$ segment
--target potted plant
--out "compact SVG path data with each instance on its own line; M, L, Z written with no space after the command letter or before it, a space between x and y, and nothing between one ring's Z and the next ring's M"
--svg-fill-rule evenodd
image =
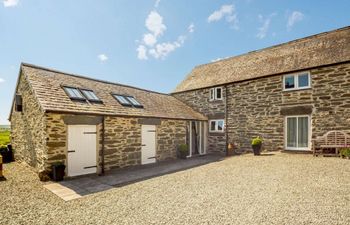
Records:
M52 164L52 179L55 181L62 181L64 177L65 173L65 166L63 162L57 162Z
M178 157L182 159L187 159L187 157L189 153L188 145L186 144L180 144L178 147Z
M263 141L263 139L258 136L259 137L257 137L253 139L252 140L252 146L254 154L255 155L260 155L262 145Z
M345 158L346 158L350 159L350 148L341 148L339 153L340 157Z

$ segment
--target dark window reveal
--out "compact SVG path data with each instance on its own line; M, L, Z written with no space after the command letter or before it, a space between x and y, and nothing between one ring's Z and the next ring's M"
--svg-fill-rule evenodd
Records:
M22 112L23 108L22 103L22 96L20 95L16 95L15 100L15 111L20 112Z

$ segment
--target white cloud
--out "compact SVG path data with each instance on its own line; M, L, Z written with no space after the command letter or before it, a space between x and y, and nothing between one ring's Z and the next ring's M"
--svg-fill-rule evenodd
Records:
M261 39L265 38L269 29L272 17L278 14L274 13L273 13L271 14L265 18L261 15L258 16L258 17L260 21L261 23L262 21L262 26L258 28L258 32L256 36L257 38Z
M2 78L0 78L0 83L2 83L6 81Z
M298 11L294 11L289 15L287 25L287 30L290 31L295 24L296 23L302 21L304 18L304 14Z
M3 3L4 7L14 7L18 5L19 1L20 0L4 0Z
M151 56L156 59L163 59L178 48L180 48L184 43L189 33L194 33L194 25L192 22L187 28L188 34L178 36L177 41L172 41L162 42L158 43L158 39L162 37L167 28L163 22L162 16L154 10L150 12L145 21L145 25L149 32L145 33L143 36L142 41L135 41L139 44L136 50L138 59L143 60L148 60L149 56Z
M161 0L156 0L154 6L155 7L157 8L159 5Z
M228 23L232 24L232 28L237 29L239 28L238 25L239 20L238 22L237 14L235 8L236 7L232 4L230 5L222 5L220 9L215 11L210 15L209 16L207 20L209 23L214 22L220 21L221 19L225 18Z
M143 45L139 45L137 49L136 50L138 53L137 58L138 56L138 59L142 60L146 60L148 59L147 54L147 50L145 46Z
M158 36L163 34L163 32L167 29L165 25L163 24L163 20L162 16L161 16L155 11L151 11L147 18L145 22L147 29L153 33L155 37L159 37Z
M186 38L187 37L182 35L178 37L176 41L172 42L166 42L158 44L153 48L149 50L149 54L153 56L154 58L159 59L165 59L167 55L183 45L185 41Z
M146 33L148 34L144 34L143 40L146 45L151 46L152 46L157 42L157 38L152 34L150 33Z
M108 57L104 54L100 54L99 56L98 54L98 59L102 62L104 62L108 60Z
M193 23L191 23L188 27L188 29L187 29L189 33L193 33L194 31L194 27L195 27Z

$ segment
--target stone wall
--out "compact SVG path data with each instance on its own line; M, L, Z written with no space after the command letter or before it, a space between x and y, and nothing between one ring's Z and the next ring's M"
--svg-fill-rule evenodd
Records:
M141 126L138 122L137 118L110 117L109 117L105 117L105 166L106 170L113 168L122 168L128 166L133 166L141 164Z
M212 101L209 100L209 96L210 88L202 89L191 91L179 93L174 93L173 96L186 104L190 106L195 110L205 115L210 119L225 119L225 100L226 96L225 87L222 86L222 92L223 96L222 100L218 100ZM208 131L208 152L226 152L226 140L225 133L212 133Z
M228 97L227 98L228 116L227 121L228 142L235 144L236 150L242 152L247 151L251 151L251 139L257 136L263 137L265 141L264 148L271 151L278 150L284 150L284 125L285 116L290 115L311 115L312 137L320 136L330 130L345 130L350 132L350 63L345 64L321 67L310 71L312 88L303 90L283 91L283 75L278 75L251 80L228 84L226 85ZM225 115L225 106L224 102L209 102L209 88L173 94L174 96L210 118L220 114ZM216 148L224 149L225 136L217 137L209 133L208 142L211 151Z
M160 125L157 126L157 150L156 154L157 158L159 161L176 158L177 152L177 146L181 144L185 144L186 142L187 122L182 120L162 120Z
M312 137L320 136L331 130L345 130L350 131L350 63L334 66L329 66L311 70L311 88L306 90L284 91L282 89L283 75L275 76L237 83L228 85L228 122L229 142L234 142L239 151L251 150L250 141L253 137L260 135L265 139L264 147L267 150L284 150L284 120L286 115L311 115Z
M350 63L349 63L336 66L319 68L311 71L313 80L312 97L314 108L312 116L312 136L314 137L321 136L329 130L342 130L347 131L350 135Z
M122 168L141 164L141 125L138 118L105 116L105 121L104 154L105 170L116 168ZM76 117L90 117L88 116L77 116L66 114L46 113L47 127L47 138L48 152L47 169L50 170L50 165L55 162L60 161L66 162L67 156L67 123L67 117L73 118ZM159 125L155 126L157 127L156 156L158 161L176 158L176 146L186 142L186 121L178 120L161 120ZM102 167L102 123L97 124L98 140L98 172L100 172ZM90 118L95 118L91 116Z
M20 75L16 94L22 95L22 112L16 112L14 106L11 112L11 141L14 151L15 159L18 160L24 161L33 167L38 171L44 170L46 157L45 123L45 118L44 113L37 101L36 101L34 92L24 74Z

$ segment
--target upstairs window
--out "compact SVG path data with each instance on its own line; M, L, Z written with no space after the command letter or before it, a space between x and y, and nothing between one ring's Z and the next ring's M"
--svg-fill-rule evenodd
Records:
M97 96L94 92L95 91L83 89L81 91L84 96L90 101L95 102L102 102Z
M222 87L217 87L215 88L211 88L210 91L210 101L218 100L222 100Z
M209 131L212 132L224 132L224 120L222 119L218 120L210 120L209 123L210 124Z
M86 100L86 99L83 95L78 88L68 87L64 86L66 87L63 87L63 88L68 96L72 99L75 100Z
M296 90L310 88L311 86L310 77L310 73L308 72L302 72L302 73L287 75L284 76L284 90Z

